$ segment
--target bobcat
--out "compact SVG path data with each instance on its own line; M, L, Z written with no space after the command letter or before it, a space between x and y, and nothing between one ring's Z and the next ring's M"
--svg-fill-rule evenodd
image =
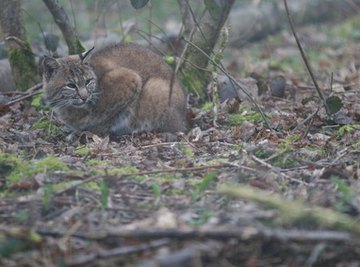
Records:
M136 132L153 130L167 132L185 131L186 127L186 97L183 90L172 69L158 55L139 45L129 43L127 44L118 44L106 47L89 55L89 51L81 55L73 55L57 59L50 57L45 57L42 64L43 70L43 77L44 99L47 104L64 123L74 131L89 131L99 135L111 134L116 135L130 134Z

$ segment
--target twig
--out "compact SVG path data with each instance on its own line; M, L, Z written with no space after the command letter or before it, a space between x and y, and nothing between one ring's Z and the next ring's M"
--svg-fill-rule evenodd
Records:
M148 243L130 246L120 247L115 248L108 250L101 250L96 253L79 256L74 256L74 258L65 260L65 266L84 266L85 264L94 263L96 259L124 256L127 255L137 253L148 250L161 247L168 245L169 241L166 239L162 239L160 240L156 240Z
M261 159L256 157L257 156L252 155L252 159L258 163L273 171L274 172L279 175L285 177L285 178L298 183L301 184L307 185L307 183L301 180L294 178L291 177L281 172L281 170L279 168L275 167Z
M326 110L327 114L330 115L329 109L327 105L324 97L316 80L310 65L305 54L299 39L295 30L294 24L291 17L288 6L287 1L288 0L284 0L284 3L286 12L290 27L300 52L307 69L312 80L319 97Z
M292 131L291 129L291 134L293 134L300 126L304 124L308 121L313 119L315 115L319 112L321 106L320 106L315 110L317 111L315 111L306 118L297 124L295 128Z
M24 100L33 96L41 93L41 91L36 91L42 88L43 84L41 83L40 83L30 88L26 91L26 95L23 95L17 98L12 100L5 104L6 106L10 106L20 101Z

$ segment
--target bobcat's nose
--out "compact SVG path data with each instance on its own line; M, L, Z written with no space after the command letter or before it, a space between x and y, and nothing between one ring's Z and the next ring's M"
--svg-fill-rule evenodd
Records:
M89 93L86 88L82 87L83 88L78 88L78 93L81 99L85 101L89 96Z

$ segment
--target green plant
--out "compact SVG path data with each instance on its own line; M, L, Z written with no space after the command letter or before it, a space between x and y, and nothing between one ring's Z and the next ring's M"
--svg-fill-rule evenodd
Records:
M100 184L101 200L101 205L103 209L107 208L108 206L109 195L110 191L109 190L109 186L107 181L103 179Z
M204 192L210 185L211 182L214 181L217 176L218 175L214 172L209 172L211 173L206 174L201 181L195 188L195 189L192 194L192 202L195 202Z
M335 206L337 210L342 212L346 212L350 210L350 206L353 195L351 188L347 185L346 185L344 181L340 179L341 178L335 175L331 175L331 177L330 178L333 183L335 183L338 190L341 194L342 195L340 200Z
M351 125L345 125L339 128L338 131L338 135L340 136L344 136L345 133L350 133L355 131L356 130L360 130L360 124L353 124Z
M37 110L49 110L48 106L44 105L43 100L42 102L43 93L40 93L36 95L32 98L31 105L33 107Z
M150 184L150 186L156 198L159 199L161 196L161 189L158 183L157 183L153 181Z
M257 122L261 122L262 120L261 114L259 113L253 112L249 113L245 112L241 112L243 113L228 114L228 119L231 125L239 125L243 123L244 121Z

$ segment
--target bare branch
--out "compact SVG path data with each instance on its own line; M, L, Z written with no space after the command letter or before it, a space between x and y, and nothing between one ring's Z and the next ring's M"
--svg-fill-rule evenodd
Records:
M330 114L329 110L324 97L318 84L316 80L310 65L308 61L297 34L290 14L287 2L287 0L284 0L284 2L285 8L289 23L290 26L295 39L300 52L303 60L310 75L316 90L321 101L325 108L328 115Z

